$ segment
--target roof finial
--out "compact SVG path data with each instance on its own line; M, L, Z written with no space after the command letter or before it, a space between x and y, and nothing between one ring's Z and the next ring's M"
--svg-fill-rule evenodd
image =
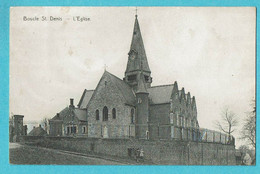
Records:
M107 67L108 67L105 63L104 65L104 70L105 72Z
M137 19L138 14L137 16L137 10L138 12L137 6L135 10L136 12L135 16Z

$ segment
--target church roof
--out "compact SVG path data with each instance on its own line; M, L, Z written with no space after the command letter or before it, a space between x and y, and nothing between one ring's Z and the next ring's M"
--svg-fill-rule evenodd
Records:
M142 61L143 71L147 72L151 72L149 67L146 55L144 46L142 37L138 20L136 15L135 21L134 28L131 45L129 53L129 56L133 51L136 55L133 61L129 57L127 65L126 72L129 72L142 69L141 68L141 63Z
M78 107L82 109L87 107L88 103L92 96L94 92L94 90L89 90L85 89L79 102Z
M147 89L149 93L149 98L151 99L151 103L153 104L157 104L168 103L171 101L171 95L173 90L174 84L169 84L171 85L167 85L155 86Z
M118 88L121 92L121 93L123 96L125 100L126 104L134 105L135 103L135 96L133 91L131 87L124 81L112 74L107 71L105 71L105 74L109 76L111 80Z

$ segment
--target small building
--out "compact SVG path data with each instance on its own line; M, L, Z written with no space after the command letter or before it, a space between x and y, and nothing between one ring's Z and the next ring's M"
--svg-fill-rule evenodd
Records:
M35 127L29 132L28 136L46 136L47 134L47 133L41 126L40 124L39 127Z
M75 135L82 136L87 136L87 128L88 124L87 119L87 111L84 109L77 108L74 106L73 99L70 99L70 106L65 108L60 112L56 114L53 118L49 120L50 130L50 136L71 136Z
M22 136L27 135L27 125L23 125L23 120L24 116L22 115L14 115L9 121L9 140L10 142L14 142L19 141L19 137Z

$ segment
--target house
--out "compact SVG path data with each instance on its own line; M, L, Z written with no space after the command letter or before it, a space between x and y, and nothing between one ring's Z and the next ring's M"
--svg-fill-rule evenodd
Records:
M86 109L83 109L77 108L74 106L73 99L70 99L70 103L69 107L64 108L61 112L57 113L53 118L49 120L50 130L50 135L53 136L61 136L65 135L67 136L78 135L87 136L87 125L88 127L87 120L87 114Z
M39 127L35 127L29 132L28 136L46 136L47 134L47 132L42 128L40 124L39 123Z

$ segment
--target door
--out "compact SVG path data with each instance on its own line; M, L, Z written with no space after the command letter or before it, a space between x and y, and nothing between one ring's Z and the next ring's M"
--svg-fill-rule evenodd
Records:
M108 131L107 126L104 126L103 133L103 138L108 138Z

